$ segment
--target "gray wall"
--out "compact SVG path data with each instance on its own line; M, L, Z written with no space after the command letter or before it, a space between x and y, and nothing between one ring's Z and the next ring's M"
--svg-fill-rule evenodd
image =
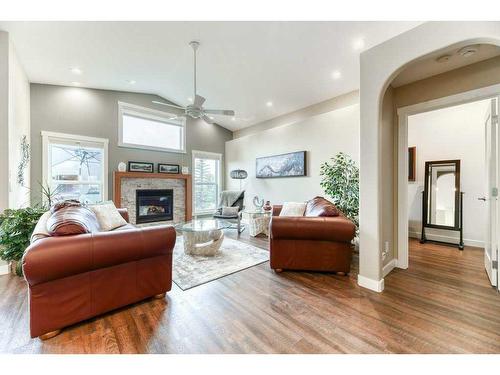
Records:
M118 162L138 161L171 163L188 166L191 173L191 150L199 150L220 153L224 154L225 142L232 139L232 132L215 124L211 125L201 121L188 118L186 132L186 141L187 153L183 154L118 147L118 101L139 105L163 111L164 107L152 104L151 100L165 100L155 95L50 85L36 84L31 84L31 140L32 152L31 181L33 189L32 199L36 203L40 198L38 183L42 181L42 153L41 130L105 138L109 138L109 181L108 198L112 200L112 172L117 170Z

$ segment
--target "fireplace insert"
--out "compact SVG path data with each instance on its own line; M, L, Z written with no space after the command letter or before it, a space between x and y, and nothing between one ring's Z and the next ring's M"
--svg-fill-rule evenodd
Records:
M144 223L173 220L173 189L145 189L143 190L136 190L136 224Z

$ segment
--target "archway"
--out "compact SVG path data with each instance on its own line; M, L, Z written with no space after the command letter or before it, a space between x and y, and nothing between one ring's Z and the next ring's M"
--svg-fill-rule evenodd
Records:
M361 146L360 213L360 271L357 282L362 286L377 291L382 291L384 287L383 268L383 254L387 235L394 232L394 228L387 229L387 223L394 223L398 220L392 205L387 203L389 186L393 184L394 172L390 173L392 181L384 181L384 172L394 170L394 158L384 158L384 129L384 122L392 124L383 108L387 103L386 94L392 81L410 64L444 48L452 46L457 47L473 44L487 44L500 45L500 23L486 23L464 22L452 23L434 22L422 25L389 41L364 52L361 56ZM393 129L385 134L394 137Z

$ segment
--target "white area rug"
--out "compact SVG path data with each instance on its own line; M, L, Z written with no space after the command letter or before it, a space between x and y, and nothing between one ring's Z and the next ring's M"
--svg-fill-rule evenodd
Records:
M173 255L173 280L182 290L186 290L262 263L269 260L269 251L226 237L224 239L219 253L215 257L193 256L184 254L183 240L183 236L177 236L177 239Z

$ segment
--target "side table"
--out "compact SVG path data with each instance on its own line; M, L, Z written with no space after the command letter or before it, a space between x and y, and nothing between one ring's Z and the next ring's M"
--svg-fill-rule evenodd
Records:
M252 211L244 211L244 213L248 215L249 225L249 234L254 237L261 234L269 235L269 223L272 215L272 211L255 211L257 210Z

